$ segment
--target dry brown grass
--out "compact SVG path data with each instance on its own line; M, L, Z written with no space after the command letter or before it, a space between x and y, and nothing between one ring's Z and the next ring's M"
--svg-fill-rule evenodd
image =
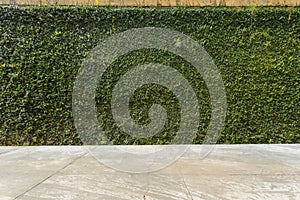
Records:
M220 5L233 6L254 6L252 5L261 6L300 6L300 0L0 0L0 4L7 4L30 5L91 5L114 6L216 6Z

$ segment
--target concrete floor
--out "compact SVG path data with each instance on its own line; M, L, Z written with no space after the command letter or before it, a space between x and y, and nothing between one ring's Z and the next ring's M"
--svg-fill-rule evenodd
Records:
M191 146L182 157L172 164L158 171L146 173L127 173L107 167L93 157L86 147L67 147L63 146L23 147L0 147L0 200L21 199L27 200L44 199L85 199L91 200L96 199L111 199L115 200L122 199L139 199L143 200L160 199L252 199L300 199L300 145L294 145L216 145L211 153L203 159L199 159L199 151L203 146ZM135 151L140 152L147 147L135 146ZM130 156L125 162L132 164ZM113 147L105 147L106 151Z

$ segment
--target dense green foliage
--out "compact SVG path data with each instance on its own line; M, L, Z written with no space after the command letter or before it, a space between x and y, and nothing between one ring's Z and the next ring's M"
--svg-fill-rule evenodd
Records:
M114 9L91 7L28 7L24 8L0 7L0 145L73 144L81 144L75 129L72 116L72 92L74 80L84 58L89 54L90 50L110 35L132 28L151 26L168 28L182 32L200 43L211 56L221 73L226 89L228 108L226 123L219 143L291 143L300 142L300 65L299 61L300 43L300 8L286 9L282 8L260 9L209 8L195 9L136 9L130 8ZM190 64L177 55L153 49L132 52L116 60L104 74L105 81L99 83L96 98L99 115L99 122L109 134L108 136L114 144L166 144L176 132L180 118L177 112L180 108L174 95L164 88L156 85L151 85L140 88L131 99L132 117L139 123L144 124L148 122L147 112L151 103L159 103L165 106L169 114L165 130L156 136L146 139L138 139L122 134L112 121L112 116L109 110L111 90L119 77L131 67L143 63L156 62L171 66L177 69L191 82L199 99L201 114L198 135L194 143L201 143L209 122L210 114L210 101L207 89L201 77Z

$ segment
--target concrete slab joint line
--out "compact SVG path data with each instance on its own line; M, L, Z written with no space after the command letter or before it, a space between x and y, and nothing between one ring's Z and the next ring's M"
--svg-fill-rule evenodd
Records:
M27 193L29 192L40 185L41 184L49 179L60 172L61 171L63 170L74 163L75 161L88 154L87 151L86 153L81 155L81 156L73 158L71 161L62 168L57 171L56 171L39 182L27 190L25 191L21 194L14 198L15 200L19 199Z
M160 170L149 173L127 173L110 168L100 162L91 155L84 146L70 147L49 147L45 146L35 147L0 147L0 199L6 200L11 199L21 200L48 199L69 200L92 199L106 199L110 200L121 199L144 199L149 200L158 199L179 200L186 199L190 200L207 199L300 199L300 144L290 144L288 145L216 145L213 151L203 159L199 159L199 149L203 148L202 145L193 145L174 163ZM135 146L135 150L139 152L144 151L145 146ZM112 146L102 146L108 151ZM129 163L131 162L130 158L124 158Z
M192 196L185 181L185 178L182 176L181 175L184 185L184 186L187 192L188 199L189 199L193 200ZM180 168L179 171L180 173Z

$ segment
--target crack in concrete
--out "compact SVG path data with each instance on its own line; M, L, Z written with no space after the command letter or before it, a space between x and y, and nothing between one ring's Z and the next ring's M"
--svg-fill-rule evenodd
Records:
M149 174L148 172L146 176L147 178L147 189L143 196L143 200L146 200L146 197L150 190L150 183L149 178Z
M55 175L59 173L66 168L81 158L88 154L88 152L86 152L84 153L78 157L75 158L60 169L51 174L45 178L41 181L31 187L25 191L14 198L14 200L16 200L23 196L30 191L40 185L44 182L49 179Z
M179 165L180 166L178 172L179 170L179 175L182 179L186 190L187 191L187 195L190 200L193 200L192 194L191 194L190 190L189 190L184 177L181 171L182 167L183 166Z
M24 149L24 147L20 148L15 148L13 149L0 152L0 156L5 155L3 154L9 153L14 151L18 151L19 150Z

